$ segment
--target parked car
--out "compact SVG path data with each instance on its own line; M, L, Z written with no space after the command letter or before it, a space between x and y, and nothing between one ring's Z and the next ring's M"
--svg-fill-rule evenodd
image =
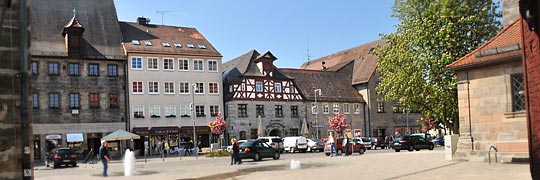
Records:
M53 168L57 168L61 165L67 165L65 166L72 165L73 167L77 166L76 157L77 157L76 153L72 150L68 148L56 148L58 149L53 149L49 155L48 156L46 165L48 166L53 165Z
M387 142L385 142L385 138L383 137L372 137L370 138L371 142L371 149L377 149L377 147L381 147L379 148L384 149L388 146Z
M436 145L439 145L444 146L445 141L444 140L444 136L439 136L435 138L431 141L431 142Z
M360 154L364 154L366 150L365 144L362 140L361 138L349 138L349 142L351 143L349 146L349 154L347 155L358 152ZM336 154L339 155L343 154L344 150L344 148L342 144L343 142L343 138L338 138L335 144L336 146ZM330 144L325 143L324 150L326 156L329 156L331 153Z
M312 152L320 152L324 151L324 142L318 139L307 139L308 143L308 147L307 151Z
M306 138L302 136L295 136L293 137L287 137L283 138L283 144L284 150L288 152L293 153L297 151L305 153L307 151L308 147L308 143L307 138Z
M358 139L361 139L364 145L367 149L372 149L372 142L371 144L372 139L368 137L362 137Z
M421 149L427 149L432 150L434 149L434 145L431 141L426 141L423 137L411 135L409 136L403 136L394 138L394 143L392 147L395 151L396 152L400 152L400 150L406 150L411 151L415 150L418 151Z
M258 139L259 140L249 140L241 144L240 143L240 148L239 155L241 159L253 159L254 161L258 161L263 159L264 158L270 158L270 157L276 160L280 158L280 153L278 149L272 147L262 140Z
M269 136L267 137L258 137L260 138L257 138L262 140L271 146L279 150L281 154L284 150L284 146L282 138L278 136Z
M230 146L227 146L227 151L232 152L232 145L228 145ZM239 145L247 141L248 140L238 140L238 143Z
M433 138L432 138L431 134L427 133L414 133L416 134L411 134L411 136L419 136L425 139L426 141L431 142Z

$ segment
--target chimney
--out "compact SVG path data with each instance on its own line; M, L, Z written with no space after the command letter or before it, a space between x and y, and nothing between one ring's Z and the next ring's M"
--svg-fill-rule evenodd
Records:
M140 25L148 25L150 21L150 19L148 18L143 17L139 17L138 16L137 21Z

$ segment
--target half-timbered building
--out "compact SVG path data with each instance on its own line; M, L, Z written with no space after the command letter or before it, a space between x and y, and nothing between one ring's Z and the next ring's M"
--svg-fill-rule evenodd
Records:
M230 124L228 131L229 137L236 137L240 139L250 139L257 138L257 131L261 126L265 136L295 136L299 135L305 112L303 100L301 93L291 78L283 74L273 63L277 58L269 51L261 55L257 50L253 50L223 64L223 78L225 113L225 118Z

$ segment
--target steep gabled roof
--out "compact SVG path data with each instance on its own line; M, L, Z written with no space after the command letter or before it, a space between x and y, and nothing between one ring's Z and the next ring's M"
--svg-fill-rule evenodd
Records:
M255 50L252 50L238 57L223 63L222 67L223 71L223 79L232 82L237 82L241 80L243 76L262 77L264 76L259 68L256 64L256 60L264 57L260 53ZM282 74L277 67L274 66L273 71L273 77L276 78L290 79L290 78ZM268 50L264 55L270 55L275 58Z
M321 96L317 95L317 99L321 101L340 102L351 102L362 103L366 101L362 97L354 87L350 85L350 78L348 74L341 73L330 71L311 70L299 69L282 68L279 70L286 75L294 79L296 85L304 96L306 100L310 101L314 101L315 95L313 90L321 89L322 94Z
M142 25L134 22L119 22L122 32L124 46L127 52L146 53L172 54L181 55L207 56L212 57L223 57L197 29L188 27L181 27L162 25L146 24ZM144 41L149 41L153 45L147 46ZM163 42L169 43L168 48L162 45ZM180 43L182 47L175 47L174 43ZM139 42L139 45L133 44L134 40ZM192 44L194 47L188 47L187 44ZM198 46L203 44L204 48Z
M326 71L338 71L349 63L354 62L353 75L352 82L349 82L349 86L350 85L367 82L376 70L377 58L370 54L373 49L374 48L379 45L384 45L386 41L384 40L378 40L368 43L342 51L326 56L304 63L301 67L302 69L319 70L323 69L322 61L326 67Z
M29 3L31 26L31 44L29 52L31 56L67 57L66 45L62 33L65 26L71 27L84 26L85 31L82 37L83 41L82 58L97 59L109 59L124 60L125 56L121 46L122 36L118 23L116 11L113 0L94 0L90 1L84 0L39 0ZM74 8L76 11L74 19Z
M470 53L466 55L458 60L448 65L447 64L447 68L452 70L456 70L469 68L487 64L496 63L511 60L521 60L521 48L522 50L521 39L522 36L521 31L521 26L520 22L521 18L519 18L504 28L496 35L488 41Z

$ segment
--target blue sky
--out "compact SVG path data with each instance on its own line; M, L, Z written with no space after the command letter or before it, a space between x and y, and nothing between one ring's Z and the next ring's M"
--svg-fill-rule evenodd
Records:
M155 0L150 1L136 0L114 0L119 21L135 22L137 17L142 16L150 18L152 24L162 24L162 15L156 11L166 11L163 17L163 23L167 25L189 27L196 27L223 56L223 63L254 49L262 53L270 50L278 59L274 64L281 68L299 68L301 64L308 60L308 50L311 60L379 39L381 33L387 33L394 32L397 21L390 17L394 0L342 0L338 1L312 0L273 0L269 1L257 0L236 0L232 1L218 0L183 0L179 1Z

